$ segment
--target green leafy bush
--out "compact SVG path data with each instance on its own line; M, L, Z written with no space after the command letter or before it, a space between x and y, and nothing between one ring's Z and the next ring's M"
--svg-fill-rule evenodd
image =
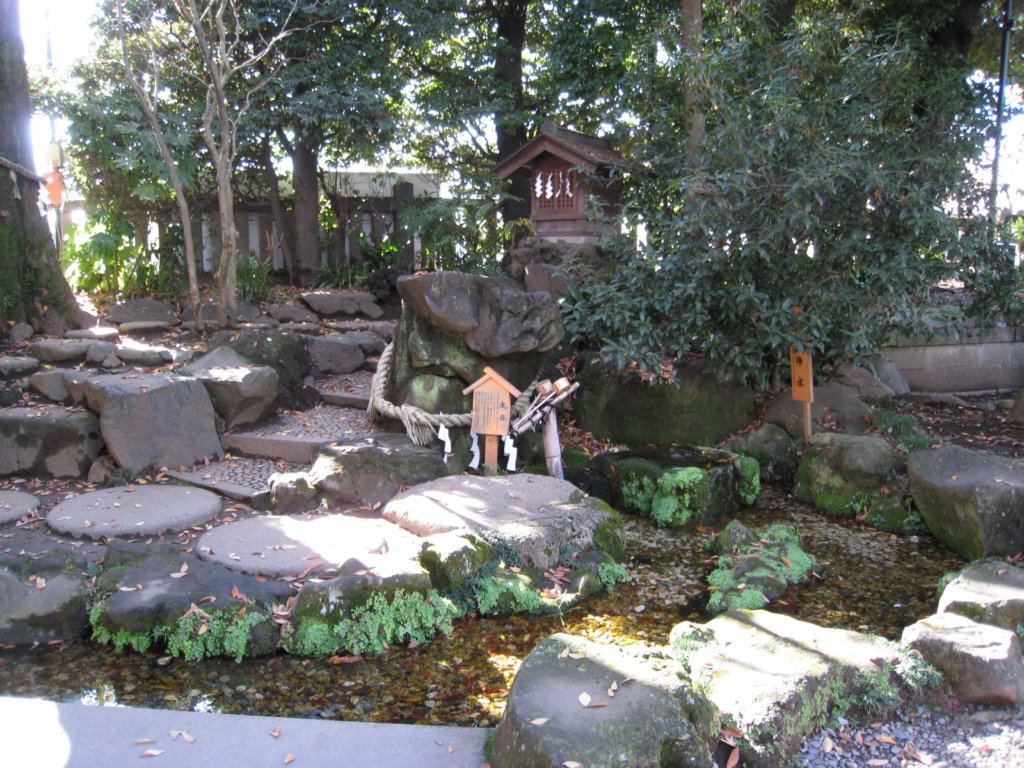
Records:
M340 645L354 654L380 654L387 650L389 644L411 640L421 643L429 641L439 631L446 635L452 630L452 621L461 614L452 601L431 590L426 594L408 593L399 588L390 600L381 592L374 592L365 604L353 610L350 617L344 619L333 627L333 631L340 641Z

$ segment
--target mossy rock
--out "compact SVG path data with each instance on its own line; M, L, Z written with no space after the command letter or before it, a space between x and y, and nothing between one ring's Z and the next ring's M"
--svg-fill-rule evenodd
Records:
M766 481L788 483L792 483L799 461L798 452L798 443L780 426L773 424L764 424L755 431L736 437L724 445L725 449L757 460L762 479Z
M774 524L750 531L735 520L711 543L715 551L724 552L718 558L715 570L707 577L712 593L706 608L709 613L716 614L735 609L763 609L771 600L782 596L789 586L804 584L810 580L810 574L820 572L820 567L814 557L803 551L795 528L781 524Z
M755 413L754 393L751 389L740 384L723 380L705 371L701 364L689 364L680 368L675 382L651 386L637 379L615 373L600 363L590 361L579 374L581 389L576 398L576 419L578 426L600 438L627 445L714 444L749 424Z
M593 475L606 481L610 502L623 511L649 516L660 525L678 527L694 523L708 523L734 513L743 506L755 503L760 491L760 473L756 460L733 453L701 448L675 448L666 450L626 451L602 454L595 459ZM588 492L594 492L594 483L587 483Z
M813 435L795 475L794 493L799 499L810 502L830 515L843 518L852 518L859 513L865 493L878 493L895 481L906 468L900 455L882 438L875 436L823 433Z
M430 574L431 582L436 589L443 591L460 589L490 561L492 552L491 544L481 538L451 533L433 535L427 539L419 559L421 564Z

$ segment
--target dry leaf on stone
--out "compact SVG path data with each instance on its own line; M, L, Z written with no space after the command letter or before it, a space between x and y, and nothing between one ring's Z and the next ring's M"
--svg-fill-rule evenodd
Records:
M291 753L290 753L285 756L283 763L287 765L295 761L295 756Z
M142 738L134 740L134 745L144 745L151 744L155 743L155 740L150 738Z
M875 737L879 742L891 745L897 745L897 741L891 737L886 735L879 735Z
M912 744L907 744L903 751L906 756L924 765L932 765L934 761L934 758L926 753L921 753Z
M183 562L179 571L170 574L170 578L174 579L178 579L182 578L187 575L188 569L188 564Z
M727 760L726 764L726 768L735 768L739 764L740 754L738 747L734 747L731 751Z
M155 749L147 749L139 756L145 758L150 757L155 757L163 754L163 750Z
M567 760L561 764L561 768L583 768L581 763L574 761Z
M607 690L607 694L610 698L614 697L618 688L618 684L614 681L613 681Z
M827 735L825 735L822 741L822 752L828 753L832 751L834 747L834 744L831 738Z
M548 722L550 718L544 717L540 717L529 721L528 722L533 725L538 726L542 726Z
M590 695L585 692L581 692L578 697L578 700L583 707L589 708L592 700Z
M281 732L280 728L276 727L269 732L272 737L276 739L280 736Z

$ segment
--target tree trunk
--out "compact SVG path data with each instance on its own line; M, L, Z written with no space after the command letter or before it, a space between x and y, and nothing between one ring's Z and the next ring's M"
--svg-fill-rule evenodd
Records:
M492 5L497 28L497 48L495 56L495 74L498 85L498 101L509 104L510 108L495 114L496 137L499 159L505 158L525 143L528 139L524 117L523 56L526 37L527 15L531 0L508 0ZM502 216L506 225L530 216L531 198L529 177L517 174L509 182L508 192L515 198L502 202Z
M29 131L31 112L23 47L21 39L18 0L0 0L0 141L0 157L7 161L0 169L0 322L27 322L47 334L60 335L74 325L79 313L74 296L62 272L53 242L38 209L39 182L31 170L33 156ZM25 172L11 170L11 165L21 166Z
M296 139L292 156L293 164L295 247L295 275L299 286L309 286L314 282L320 265L318 182L317 174L319 141L317 136L302 132Z
M692 72L687 72L682 83L685 126L689 164L695 165L699 157L699 146L705 136L705 116L699 101L695 79ZM689 69L696 68L701 53L703 29L702 0L682 0L682 17L681 28L682 42L690 63Z
M283 207L280 195L280 189L278 177L272 160L269 136L264 138L261 144L261 158L264 175L269 191L272 218L279 238L278 242L271 242L269 249L271 259L275 246L281 248L284 263L288 276L290 284L295 284L295 270L289 236L289 230L286 226Z

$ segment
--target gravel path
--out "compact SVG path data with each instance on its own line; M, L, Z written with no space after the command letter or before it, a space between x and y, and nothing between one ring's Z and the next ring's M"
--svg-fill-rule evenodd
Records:
M897 712L892 718L860 727L844 724L837 729L822 729L808 737L796 764L800 768L847 768L913 766L930 766L934 768L1016 768L1024 766L1024 705L1013 708L967 707L955 714L935 713L924 707Z

